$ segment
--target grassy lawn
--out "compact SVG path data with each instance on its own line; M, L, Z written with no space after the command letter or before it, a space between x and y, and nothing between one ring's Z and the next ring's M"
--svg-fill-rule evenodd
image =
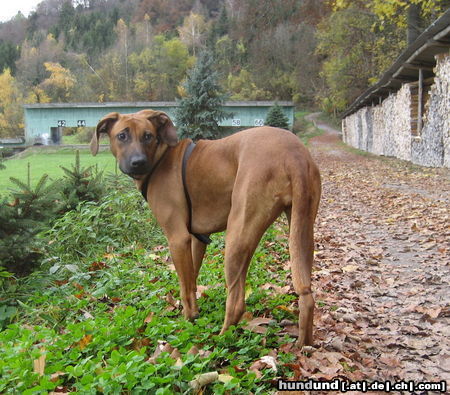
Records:
M60 166L71 168L75 160L75 151L72 149L62 149L58 150L43 148L39 148L23 157L7 160L4 162L6 169L0 171L0 194L4 194L9 188L13 188L16 186L10 181L10 177L14 177L24 181L27 179L28 163L30 164L30 176L31 184L34 186L43 174L48 174L52 180L62 177L64 173ZM104 170L108 172L115 172L115 160L109 151L101 152L94 158L88 149L84 149L80 151L80 160L81 166L85 167L93 165L97 165L99 170Z

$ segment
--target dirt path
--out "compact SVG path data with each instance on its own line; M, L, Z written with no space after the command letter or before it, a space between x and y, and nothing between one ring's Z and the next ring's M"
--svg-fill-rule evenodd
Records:
M449 208L450 186L449 171L445 169L433 169L415 166L403 161L357 153L343 145L336 130L326 125L326 134L310 140L310 149L321 170L323 185L323 196L316 228L316 270L314 274L315 295L319 306L316 326L319 343L326 353L315 357L322 364L316 370L316 376L328 379L341 375L351 379L434 381L446 380L450 386L450 249ZM324 355L335 352L342 368L331 362L323 367ZM304 360L304 369L311 373L316 352Z

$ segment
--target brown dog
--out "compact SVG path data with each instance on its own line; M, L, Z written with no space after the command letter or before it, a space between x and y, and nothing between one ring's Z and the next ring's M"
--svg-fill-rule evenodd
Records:
M289 246L294 287L299 296L299 333L298 342L299 346L312 344L312 335L314 302L311 291L311 272L313 260L313 226L317 211L321 192L320 174L309 153L296 136L287 131L270 127L252 128L216 141L199 140L188 161L184 156L186 150L194 147L189 139L179 142L172 122L165 113L149 110L144 110L134 114L110 113L99 122L91 143L91 150L94 156L98 151L98 138L100 133L108 133L112 152L118 160L121 171L135 179L138 188L142 190L157 220L167 237L171 254L179 279L181 297L185 318L192 319L198 316L196 297L196 281L207 245L192 235L200 233L208 235L226 229L225 266L227 289L226 314L221 334L231 325L237 324L245 310L245 284L248 267L255 249L268 226L283 212L288 216L290 227ZM183 187L183 171L187 180Z

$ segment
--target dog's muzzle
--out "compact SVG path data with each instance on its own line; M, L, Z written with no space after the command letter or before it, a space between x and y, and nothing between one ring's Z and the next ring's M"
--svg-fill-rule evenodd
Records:
M124 166L121 165L119 166L122 172L135 179L139 179L142 176L150 172L151 166L145 155L133 155Z

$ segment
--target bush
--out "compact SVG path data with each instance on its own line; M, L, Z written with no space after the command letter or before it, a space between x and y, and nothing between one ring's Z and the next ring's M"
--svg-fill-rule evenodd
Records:
M77 134L78 130L78 128L76 127L65 127L63 130L63 136L71 136Z
M90 142L95 131L95 128L91 127L83 127L77 132L76 137L77 135L77 140L81 143L88 143Z

